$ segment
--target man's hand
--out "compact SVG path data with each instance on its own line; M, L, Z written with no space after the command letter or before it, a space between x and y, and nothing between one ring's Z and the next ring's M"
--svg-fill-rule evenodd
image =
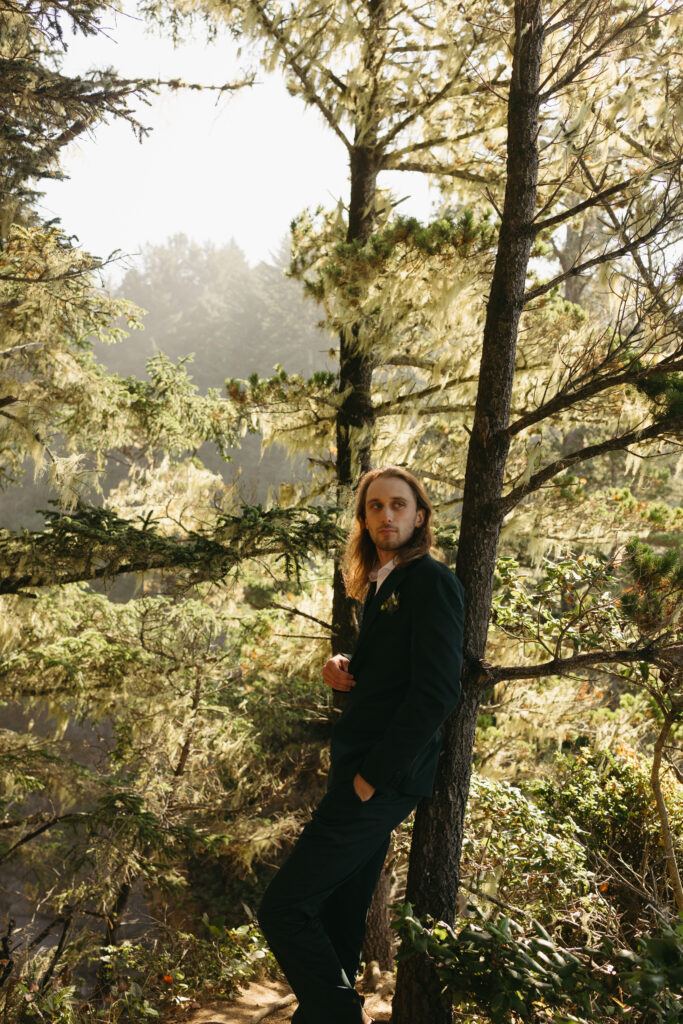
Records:
M353 780L353 786L357 796L364 802L370 799L375 794L375 788L369 783L359 774L357 773Z
M322 673L324 683L335 690L347 692L356 685L354 678L348 671L349 659L341 654L337 654L327 661L324 666Z

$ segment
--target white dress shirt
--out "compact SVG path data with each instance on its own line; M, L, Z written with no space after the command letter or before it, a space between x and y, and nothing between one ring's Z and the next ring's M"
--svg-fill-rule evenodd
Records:
M380 588L384 581L395 567L395 559L393 558L384 565L374 570L369 573L369 578L372 582L376 582L376 587L375 594Z

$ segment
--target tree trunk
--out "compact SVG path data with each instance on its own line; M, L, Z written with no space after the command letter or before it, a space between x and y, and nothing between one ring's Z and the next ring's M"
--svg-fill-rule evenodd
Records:
M116 945L119 925L126 908L131 891L133 882L137 876L133 879L123 883L120 887L111 909L106 915L106 931L104 941L102 945L102 952ZM96 1002L101 1002L109 995L115 980L114 972L110 963L101 961L96 980L93 998Z
M456 570L466 589L467 606L465 624L463 690L461 702L445 726L443 751L433 798L419 804L413 836L406 896L419 916L429 915L453 924L456 912L464 816L469 790L473 745L480 698L479 665L485 654L495 564L502 517L498 504L502 491L509 441L506 431L509 420L518 327L523 304L537 192L538 155L537 142L540 77L543 37L540 0L515 0L515 41L508 109L507 180L501 227L484 331L474 422L468 453L457 564ZM428 960L419 954L399 967L391 1024L411 1024L425 1020L433 1024L452 1024L452 1006Z
M371 468L371 450L375 417L371 396L373 362L372 353L360 343L359 326L354 324L348 332L341 332L339 340L339 393L344 396L338 411L336 423L336 503L343 507L350 501L353 488L361 475ZM366 241L372 232L375 220L375 200L380 157L376 144L376 129L366 124L356 126L356 144L350 154L350 194L347 242ZM370 959L377 959L382 967L392 965L393 935L391 931L386 889L390 885L385 866L370 911L365 951L371 950ZM342 551L335 555L333 582L332 641L334 652L351 651L355 645L357 633L353 602L347 597L342 572ZM385 0L371 0L369 7L372 23L370 36L380 31ZM378 52L368 37L367 64L371 68ZM333 706L339 710L343 709L346 693L334 691Z
M389 909L393 885L393 872L394 854L392 842L386 858L368 915L363 952L363 959L366 964L376 960L381 970L392 971L393 966L395 935L391 928L391 917Z
M336 426L336 446L337 504L344 506L348 501L360 475L370 468L371 447L374 415L371 397L372 357L359 343L359 329L357 324L340 335L339 393L345 395L338 411ZM374 205L379 162L375 150L357 146L352 152L350 160L351 180L351 193L347 242L367 240L372 231L375 216ZM332 619L333 644L335 651L350 650L354 646L357 632L353 614L353 604L346 596L341 570L341 552L335 559Z
M654 753L651 774L651 782L660 823L662 839L670 880L679 914L683 916L683 885L678 867L668 812L661 786L660 772L663 750L671 728L680 713L680 705L676 705L665 711L663 724L654 746Z

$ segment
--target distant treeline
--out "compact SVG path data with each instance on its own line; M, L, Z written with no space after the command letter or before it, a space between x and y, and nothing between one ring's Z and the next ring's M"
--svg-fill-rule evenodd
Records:
M284 244L272 260L250 267L242 250L233 240L222 246L194 242L182 234L171 237L164 245L144 245L140 265L127 271L116 293L146 310L143 332L136 332L120 346L97 346L97 357L108 367L122 375L144 376L146 360L161 351L174 360L194 353L194 359L189 372L200 389L222 386L226 377L246 377L255 371L262 376L270 375L276 362L292 372L308 375L331 366L327 353L332 340L318 325L322 313L312 300L303 297L301 285L285 275L289 260L288 246Z

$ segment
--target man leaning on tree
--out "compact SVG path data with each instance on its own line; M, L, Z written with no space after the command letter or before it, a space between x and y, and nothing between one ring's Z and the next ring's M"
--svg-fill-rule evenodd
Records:
M432 507L423 485L407 470L391 466L366 472L358 486L355 521L346 547L345 580L348 596L363 602L362 623L353 655L335 654L323 667L323 680L329 687L349 694L332 736L328 789L290 854L266 890L258 914L260 925L299 1002L292 1024L367 1024L371 1021L354 986L360 963L367 915L393 830L408 816L422 797L431 795L441 743L441 726L457 703L460 692L464 607L463 586L451 570L432 556Z

